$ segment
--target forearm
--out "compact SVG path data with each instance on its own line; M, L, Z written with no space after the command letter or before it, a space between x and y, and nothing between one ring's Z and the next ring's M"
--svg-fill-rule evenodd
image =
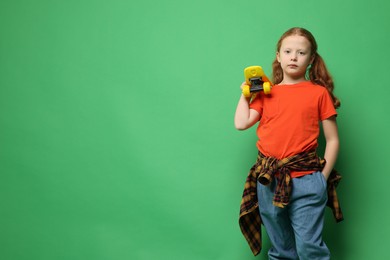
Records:
M333 139L335 140L328 141L326 144L326 146L325 150L324 157L326 161L326 164L322 171L322 172L327 180L336 162L339 150L339 140L337 139Z
M249 99L250 98L245 98L242 94L237 105L234 120L235 127L239 130L244 130L248 128L249 127L248 124L250 116Z
M335 116L331 118L327 119L322 122L324 133L326 141L326 145L325 150L324 157L326 161L326 164L322 171L322 172L327 180L336 162L339 150L339 139L337 125Z

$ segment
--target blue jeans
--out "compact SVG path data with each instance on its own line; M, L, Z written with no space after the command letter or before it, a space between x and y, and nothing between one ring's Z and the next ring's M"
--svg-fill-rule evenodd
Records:
M322 239L322 234L324 218L324 212L327 200L326 180L321 172L313 172L315 173L292 179L292 192L288 206L281 208L274 206L272 202L277 180L275 179L268 187L257 182L257 193L259 204L259 208L262 221L271 242L272 246L268 252L269 259L290 259L313 260L330 260L330 253L326 245Z

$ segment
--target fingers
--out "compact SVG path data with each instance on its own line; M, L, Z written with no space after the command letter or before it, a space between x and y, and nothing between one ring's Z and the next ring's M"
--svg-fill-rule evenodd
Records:
M240 89L242 90L245 85L247 85L245 81L241 84Z

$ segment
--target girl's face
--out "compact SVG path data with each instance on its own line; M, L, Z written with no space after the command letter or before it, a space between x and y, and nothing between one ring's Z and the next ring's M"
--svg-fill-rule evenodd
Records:
M282 41L280 49L277 53L277 59L280 64L283 71L283 82L281 83L288 84L297 83L305 80L305 75L307 66L314 60L311 54L311 45L309 41L303 36L296 35L292 35L287 37Z

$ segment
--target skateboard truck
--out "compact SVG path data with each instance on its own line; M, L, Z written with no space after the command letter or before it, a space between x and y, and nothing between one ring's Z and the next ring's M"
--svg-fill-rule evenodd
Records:
M242 91L243 95L248 98L253 94L263 90L265 94L270 94L271 90L271 86L272 84L266 75L265 75L263 70L261 66L251 66L244 69L244 74L246 83L247 84L243 86Z

